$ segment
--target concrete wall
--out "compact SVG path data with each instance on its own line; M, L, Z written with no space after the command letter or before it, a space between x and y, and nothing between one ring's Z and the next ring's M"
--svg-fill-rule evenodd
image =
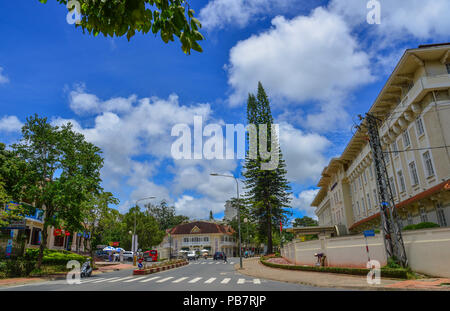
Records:
M314 265L317 260L314 256L315 253L324 253L327 257L327 265L339 267L358 267L365 268L368 260L365 245L365 238L361 235L336 238L330 238L305 242L295 242L287 244L282 251L282 255L291 262L300 265ZM428 229L403 232L403 237L408 260L409 264L413 271L436 277L450 277L450 228L440 228L436 229ZM367 240L369 247L370 259L378 260L382 266L386 264L386 258L383 239L379 233L374 237L368 237Z

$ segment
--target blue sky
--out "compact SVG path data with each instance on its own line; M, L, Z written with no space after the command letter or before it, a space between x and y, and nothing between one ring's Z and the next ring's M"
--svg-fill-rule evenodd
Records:
M174 160L169 152L175 137L171 137L171 128L180 122L192 125L194 115L201 115L205 124L232 124L245 123L245 101L247 92L256 92L257 81L262 82L271 99L274 118L280 125L281 146L288 166L288 177L292 184L294 216L313 215L314 209L309 206L317 190L316 185L322 170L331 157L339 155L351 136L351 127L355 116L368 110L406 48L415 48L420 44L450 41L449 1L445 0L424 1L420 0L381 1L381 24L369 25L366 20L368 1L352 0L310 1L228 0L190 1L203 25L202 32L207 39L201 44L205 52L183 55L178 42L166 44L151 35L137 35L129 42L124 38L93 37L66 23L66 8L51 0L45 5L37 1L1 1L0 9L0 141L10 144L19 137L20 129L27 116L37 113L48 117L55 125L71 121L86 138L104 150L105 164L102 172L104 189L114 193L120 199L119 210L126 211L137 199L151 195L174 204L178 212L196 218L207 218L211 209L217 218L222 218L225 200L235 195L234 180L209 176L210 172L239 174L241 163L237 160Z

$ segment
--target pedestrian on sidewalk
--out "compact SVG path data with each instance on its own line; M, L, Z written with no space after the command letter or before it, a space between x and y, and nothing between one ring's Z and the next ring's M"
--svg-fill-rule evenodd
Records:
M223 258L225 263L227 263L227 257L224 251L223 255L224 253Z

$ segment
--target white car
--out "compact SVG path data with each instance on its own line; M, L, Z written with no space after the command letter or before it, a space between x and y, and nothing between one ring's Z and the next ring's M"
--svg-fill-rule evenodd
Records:
M123 254L123 259L126 260L133 260L133 252L131 251L124 251Z
M190 260L197 260L198 258L198 256L195 251L189 251L187 254L187 259Z

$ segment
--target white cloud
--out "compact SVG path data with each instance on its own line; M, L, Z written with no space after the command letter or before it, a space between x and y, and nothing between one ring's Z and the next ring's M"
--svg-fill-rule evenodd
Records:
M292 207L297 210L304 213L307 216L317 219L317 217L314 212L316 208L311 206L311 204L317 194L319 190L307 190L300 192L297 197L294 194L291 204Z
M174 203L175 209L177 214L188 216L194 219L207 219L211 210L215 214L224 210L224 202L215 201L205 197L201 198L195 198L189 195L183 195Z
M4 116L4 117L0 119L0 132L20 132L23 125L16 116Z
M3 74L3 70L4 70L1 66L0 68L0 84L5 84L9 82L9 78L5 75Z
M447 39L450 32L450 20L447 13L450 12L450 1L446 0L435 0L431 1L417 0L379 0L381 7L381 25L369 25L369 29L389 40L407 40L409 34L419 39L438 38L443 38ZM330 10L344 16L348 23L355 27L361 24L365 24L367 15L369 11L366 6L368 1L354 0L332 0L329 5Z
M272 20L273 27L269 30L239 42L231 49L228 70L229 77L228 82L234 91L229 99L232 106L243 104L249 92L254 92L258 81L262 82L268 93L272 96L285 98L292 102L297 103L312 100L326 101L336 97L342 97L355 88L373 80L369 67L369 57L365 52L359 51L358 43L352 36L349 28L343 19L339 16L319 7L312 12L310 16L299 16L289 21L280 15Z
M326 137L313 133L307 134L289 124L283 122L280 125L280 144L284 159L285 159L287 168L287 177L289 181L300 183L316 180L326 165L327 161L323 154L331 144Z
M85 84L77 85L76 88L70 92L69 97L69 101L70 107L76 114L81 115L94 115L103 112L111 112L122 113L127 111L131 109L134 102L136 102L137 97L136 95L132 95L127 98L120 97L112 98L106 101L101 101L96 95L87 93L85 89Z

